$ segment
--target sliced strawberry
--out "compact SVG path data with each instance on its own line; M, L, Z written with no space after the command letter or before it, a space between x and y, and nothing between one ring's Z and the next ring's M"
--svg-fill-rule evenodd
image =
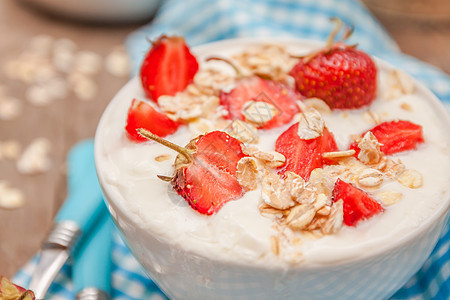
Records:
M156 141L180 153L175 160L175 173L172 179L165 177L162 179L171 181L174 188L193 208L201 213L210 215L216 212L226 203L231 200L238 199L244 194L244 190L239 183L236 176L236 172L238 161L247 155L242 152L242 143L238 140L221 131L214 131L194 139L184 148L174 144L144 130L138 130L142 135L148 138Z
M308 180L312 170L323 167L325 162L321 155L325 152L337 151L338 149L334 139L333 134L329 132L327 128L324 128L322 135L314 139L304 140L299 137L298 132L298 123L296 123L279 136L275 145L275 150L286 157L286 163L283 167L282 172L291 171Z
M299 111L296 101L302 97L296 91L281 83L270 80L263 79L254 75L253 77L244 78L237 81L236 86L229 93L222 92L220 96L220 102L229 112L228 119L236 119L245 120L242 110L248 101L265 102L275 107L276 115L270 121L258 127L264 129L269 129L277 127L290 122L295 114ZM261 111L261 115L267 113L267 111Z
M163 137L175 133L180 125L181 124L171 119L164 114L157 111L151 104L135 99L134 98L128 112L127 123L125 128L130 139L139 142L147 141L147 139L138 134L136 130L139 128L143 128L161 137Z
M223 170L231 174L235 175L237 163L241 158L245 156L242 151L242 142L221 131L217 131L204 136L196 141L197 152L197 157L199 157L207 164L216 166L218 169Z
M344 223L348 226L355 226L359 221L368 219L375 215L384 211L383 207L376 201L370 197L367 193L351 184L338 179L336 182L332 193L333 201L343 200Z
M187 200L191 207L201 213L210 215L216 212L228 201L240 198L245 192L237 180L235 175L233 175L212 165L204 165L200 162L194 162L190 167L186 168L183 180L179 177L175 183L175 188L180 195Z
M194 144L187 145L187 148L195 151L192 161L182 166L176 172L173 181L174 187L181 196L187 200L192 207L201 213L210 215L216 212L227 202L241 197L245 193L237 180L236 173L237 163L242 157L246 156L242 151L242 143L224 132L218 131L214 131L200 137Z
M191 53L183 38L175 36L173 37L161 36L152 46L143 61L140 72L140 76L143 88L147 96L156 102L161 95L174 95L178 92L183 91L189 83L191 83L199 67L197 60Z
M370 130L381 144L380 150L387 155L414 149L420 144L424 142L422 130L422 126L413 123L409 121L399 120L401 121L394 121L384 122L376 126ZM350 149L354 149L357 155L360 150L357 143L355 142L350 145ZM360 136L363 136L366 132L365 133Z

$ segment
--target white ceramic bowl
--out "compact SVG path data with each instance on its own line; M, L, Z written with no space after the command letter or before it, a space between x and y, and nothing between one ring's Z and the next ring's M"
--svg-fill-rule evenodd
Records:
M160 4L161 0L78 0L74 1L44 0L21 0L24 2L51 13L65 17L86 21L103 22L137 22L150 19L156 12Z
M109 151L100 139L110 128L106 117L124 105L120 102L124 99L136 96L136 91L140 90L139 80L135 77L123 88L107 107L97 129L95 148L96 163L100 183L104 191L109 209L117 225L133 253L142 264L159 287L172 299L362 299L382 299L387 298L403 285L423 264L435 245L444 222L446 222L450 199L448 191L443 197L442 202L438 209L418 227L393 243L371 250L370 254L353 259L321 266L311 266L299 265L289 268L281 267L268 269L260 265L252 265L221 260L214 255L202 255L195 251L184 249L172 241L162 238L154 232L143 229L135 215L126 208L126 203L134 199L126 199L112 186L105 179L106 166L101 156ZM227 48L268 41L265 39L227 40L201 46L194 49L197 54L212 53ZM438 118L443 120L445 125L450 129L450 120L445 109L436 97L421 84L417 83L418 92L426 98ZM271 39L272 42L288 45L317 46L317 43L288 39ZM381 68L393 68L386 63L378 62Z

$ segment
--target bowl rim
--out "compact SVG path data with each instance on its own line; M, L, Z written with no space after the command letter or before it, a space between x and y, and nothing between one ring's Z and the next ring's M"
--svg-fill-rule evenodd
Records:
M450 207L450 189L443 196L444 200L437 210L434 211L429 217L413 230L407 233L392 243L380 245L376 250L372 250L369 254L336 261L314 264L304 264L302 263L290 266L295 269L312 269L335 266L352 264L356 262L366 261L398 249L410 243L430 228L447 215ZM103 191L109 197L105 197L105 201L108 207L112 204L115 207L133 223L135 219L131 216L129 211L120 205L126 201L118 201L114 198L121 195L117 193L111 193L111 190L102 173L102 165L99 136L106 125L105 117L111 109L113 111L114 104L121 101L118 95L127 90L129 86L134 85L139 79L137 75L126 83L113 98L107 106L101 117L96 130L94 144L94 155L98 178ZM237 38L221 40L200 45L192 48L192 53L208 52L210 48L217 47L229 47L237 44L241 45L272 44L290 46L296 46L319 47L325 44L321 41L287 37L255 37L253 38ZM411 76L417 88L418 93L423 94L425 99L431 106L433 110L441 121L450 129L450 116L442 102L422 83ZM401 69L375 56L369 55L374 58L378 67L390 70ZM194 254L213 261L218 259L195 252ZM238 265L244 265L249 268L249 263L241 262L234 262ZM193 253L191 250L184 249L186 252ZM252 267L258 268L259 264Z

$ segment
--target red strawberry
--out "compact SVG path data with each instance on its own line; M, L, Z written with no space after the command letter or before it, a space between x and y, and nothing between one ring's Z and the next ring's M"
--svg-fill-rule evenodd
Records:
M371 58L365 53L350 46L340 43L332 44L335 32L331 37L327 46L323 50L304 58L301 58L291 71L290 75L294 77L298 91L303 95L307 97L316 97L322 99L333 109L353 109L368 105L375 99L377 87L377 69L375 64Z
M234 175L236 174L237 163L241 158L245 156L242 151L242 142L221 131L215 131L203 136L197 140L196 145L198 155L201 155L202 162L206 163L208 165L214 165L218 168Z
M338 179L336 182L332 193L333 201L343 200L344 223L348 226L355 226L359 221L368 219L384 210L381 205L370 197L367 193L351 184Z
M128 112L127 123L125 128L130 139L138 142L142 142L147 140L137 132L137 128L143 128L161 137L163 137L175 133L180 125L181 124L171 119L164 114L157 111L151 104L134 99L133 100Z
M322 135L314 139L304 140L299 137L298 132L298 123L296 123L279 136L275 145L275 150L286 157L286 163L283 167L282 172L291 171L308 180L312 170L323 167L325 162L321 155L325 152L337 151L338 149L334 139L333 134L329 132L327 128L324 128Z
M422 126L413 123L408 121L398 120L400 121L394 121L384 122L376 126L370 130L381 144L380 150L387 155L409 150L415 149L417 145L423 143L424 141L422 130ZM351 144L350 148L355 150L357 156L360 150L357 143L355 142Z
M182 37L168 37L163 35L157 41L153 43L152 47L145 57L140 70L140 76L143 88L147 96L157 102L160 95L175 95L176 93L184 90L188 84L192 82L194 76L199 68L196 58L191 54L190 50Z
M240 198L244 193L243 189L236 178L236 170L238 161L246 155L242 152L242 143L224 132L218 131L214 131L193 140L184 148L180 147L169 142L161 139L156 136L144 131L139 131L146 137L154 140L179 152L175 164L175 175L170 180L175 190L196 210L201 213L210 215L216 212L228 201Z
M270 80L263 79L254 75L253 77L243 78L237 81L235 88L226 93L222 92L220 96L220 102L229 112L228 119L236 119L245 120L245 116L241 113L246 103L250 101L261 102L265 102L275 107L275 115L271 120L264 124L259 126L259 128L266 129L274 128L290 122L295 114L299 111L296 101L301 97L296 91L281 83ZM259 112L262 114L268 113L266 108ZM254 117L258 120L258 114Z
M0 299L15 299L32 300L36 299L34 294L31 290L27 290L19 286L14 284L4 276L0 276Z

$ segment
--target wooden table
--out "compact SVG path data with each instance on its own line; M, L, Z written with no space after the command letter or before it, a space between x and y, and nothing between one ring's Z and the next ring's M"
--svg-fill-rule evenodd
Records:
M51 157L53 165L50 171L35 175L23 175L18 172L14 161L0 160L0 180L6 180L13 186L24 191L26 203L24 207L16 210L0 210L0 274L11 276L37 251L46 233L51 226L52 221L64 198L64 175L63 168L67 151L77 142L86 138L93 137L98 120L103 110L111 98L126 81L126 78L117 78L103 71L96 79L99 87L99 93L95 100L88 102L79 101L72 95L47 107L35 107L23 101L24 108L20 117L12 121L0 121L0 142L9 139L16 139L22 146L26 146L36 137L46 137L51 141L52 147ZM112 47L121 44L128 33L136 29L139 25L119 26L93 26L65 22L44 16L18 4L12 0L1 0L0 6L0 70L7 60L15 58L33 36L40 34L47 34L58 38L66 37L76 42L79 48L94 51L105 56ZM399 21L384 15L378 15L384 25L405 52L436 65L450 73L450 23L444 24L423 23L416 25ZM24 85L8 80L0 71L0 85L9 85L8 93L22 99L24 98Z
M93 136L101 113L113 96L128 79L115 77L104 71L94 78L99 88L98 94L92 102L81 101L71 94L66 99L58 100L46 107L36 107L23 100L24 108L18 120L8 121L0 121L0 141L16 138L24 148L36 137L44 137L50 140L52 148L51 152L52 166L49 172L33 175L21 175L17 170L15 162L6 160L0 160L0 180L6 180L13 186L24 191L26 203L24 207L16 210L0 210L0 274L11 276L36 252L50 227L54 217L65 197L64 186L65 182L64 165L67 152L76 142ZM122 44L127 34L135 30L139 25L123 26L93 26L64 22L38 13L11 0L1 0L0 5L0 35L2 39L0 43L0 66L4 66L6 62L16 57L24 49L31 38L37 35L45 34L58 38L68 38L74 41L80 49L91 50L103 56L107 55L113 47ZM8 94L16 96L21 100L25 98L25 85L6 78L0 68L0 85L4 84L9 87Z

